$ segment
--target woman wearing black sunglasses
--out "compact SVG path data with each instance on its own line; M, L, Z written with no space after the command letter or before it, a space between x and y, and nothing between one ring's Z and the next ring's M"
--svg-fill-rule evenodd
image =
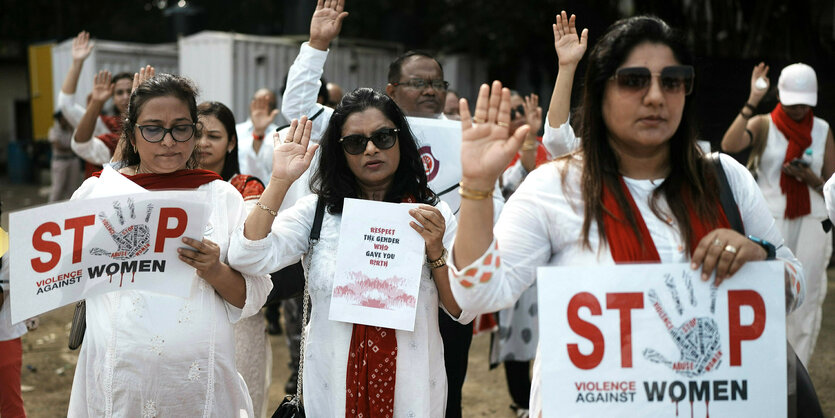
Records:
M803 279L797 262L773 224L765 202L747 171L728 157L721 158L747 233L773 243L761 245L731 229L719 200L717 176L696 145L691 101L686 98L693 84L692 61L684 44L664 21L651 17L634 17L613 23L590 53L585 82L580 149L532 172L509 200L494 229L490 228L493 212L485 194L523 142L526 128L517 129L512 137L508 132L510 92L498 82L480 89L472 125L466 101L462 101L462 201L459 227L454 246L450 283L455 299L464 310L494 310L509 306L536 280L536 267L548 265L592 265L637 262L689 262L694 270L699 268L705 281L715 271L717 284L733 275L746 261L763 260L775 254L787 263L787 279L792 284L787 307L794 308ZM540 415L542 397L553 395L539 393L539 356L535 363L530 416ZM500 258L502 263L484 261Z
M304 353L303 382L304 404L308 416L369 416L369 407L383 408L386 416L442 417L445 411L446 387L443 348L438 326L439 302L453 318L463 323L469 323L475 316L461 312L450 291L445 259L455 231L456 221L450 209L430 190L416 144L404 115L390 97L363 87L348 94L334 111L321 144L321 155L311 181L312 195L301 199L290 209L276 213L288 189L310 165L317 145L308 146L312 124L304 118L291 124L287 138L276 142L272 178L258 204L259 208L250 214L243 229L233 237L230 253L233 266L249 272L274 271L308 256L308 284L312 309ZM411 226L426 240L426 263L423 268L414 331L410 332L332 321L328 317L344 198L423 203L409 212L415 219ZM318 200L322 199L326 207L319 242L308 252L308 243ZM356 369L380 361L380 356L387 356L382 362L396 365L374 372L356 374ZM383 349L376 352L362 349L367 338Z

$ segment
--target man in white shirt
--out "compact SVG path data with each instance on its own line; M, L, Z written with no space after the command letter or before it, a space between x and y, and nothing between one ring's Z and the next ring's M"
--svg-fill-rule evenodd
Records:
M276 106L276 96L272 91L266 88L261 88L255 92L250 107L250 116L246 121L236 125L236 129L238 144L238 154L240 174L251 175L262 181L265 185L269 183L271 177L273 149L272 144L272 133L276 131L277 125L273 122L278 114ZM265 141L266 137L270 139Z

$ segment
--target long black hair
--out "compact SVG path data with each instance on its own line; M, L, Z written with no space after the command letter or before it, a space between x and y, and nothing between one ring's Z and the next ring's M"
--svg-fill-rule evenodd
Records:
M233 177L240 172L238 157L238 143L233 112L225 104L215 101L207 101L199 104L197 108L198 116L212 116L218 119L223 126L227 133L228 141L234 141L235 145L231 151L225 154L224 166L220 175L225 181L229 181Z
M390 188L383 199L388 202L401 202L407 197L413 198L416 202L434 205L439 201L434 192L428 188L425 170L413 135L404 114L391 98L369 88L359 88L345 95L331 116L327 129L322 140L318 167L311 178L310 183L311 190L323 198L330 213L342 213L343 198L362 198L356 178L350 170L342 147L339 142L342 135L342 128L349 115L371 108L376 108L398 128L397 139L399 141L400 161Z
M585 216L582 236L584 245L588 248L591 222L596 222L601 243L606 241L603 225L604 208L602 202L602 192L604 184L611 191L636 235L640 238L636 218L639 214L632 213L619 183L620 174L618 157L608 142L608 129L603 118L602 108L604 92L608 81L636 46L646 42L668 46L677 61L683 65L692 65L693 58L682 37L659 18L650 16L638 16L616 21L597 43L589 54L581 114L581 144L583 156L582 191L585 207ZM708 224L718 225L717 201L718 197L716 177L697 145L694 99L690 97L685 100L681 122L669 141L670 153L670 174L653 193L651 207L656 216L663 219L657 206L657 199L663 194L679 226L683 240L689 249L693 232L690 224L688 204Z

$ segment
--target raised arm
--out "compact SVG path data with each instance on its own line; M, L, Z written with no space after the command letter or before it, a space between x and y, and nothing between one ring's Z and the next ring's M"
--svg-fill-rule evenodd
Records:
M543 124L542 109L539 105L539 96L536 94L525 96L523 106L527 123L530 128L527 134L524 142L520 150L520 162L527 173L536 168L536 158L538 149L540 144L537 140L536 136Z
M571 95L575 73L579 63L587 49L588 35L588 29L583 29L580 35L578 35L575 22L576 18L573 14L569 18L564 10L556 18L556 22L552 27L554 35L554 44L558 59L558 72L549 107L548 120L549 126L555 128L567 122L569 116Z
M111 81L112 76L110 72L106 70L102 70L96 75L90 101L83 116L80 121L74 135L74 141L80 143L87 143L91 138L98 118L106 101L112 96L114 87Z
M78 81L84 62L93 50L94 42L90 41L90 36L88 32L82 31L73 39L71 51L72 58L72 62L62 85L61 92L68 95L73 95L76 91Z
M343 20L348 16L348 12L344 12L344 0L319 0L316 8L311 20L309 45L314 48L324 51L328 49L331 41L339 35Z
M770 83L767 77L769 67L761 62L752 71L749 96L744 106L737 115L728 129L723 136L721 144L721 149L725 152L732 153L739 152L750 146L766 140L760 129L755 128L760 117L755 115L757 106L768 91Z
M308 121L306 117L302 117L301 121L293 120L284 142L275 141L274 146L272 175L269 183L256 204L257 208L249 213L244 226L244 236L250 240L260 240L268 235L278 210L291 185L309 168L318 144L312 145L308 148L312 126L312 122ZM272 134L277 138L279 133Z

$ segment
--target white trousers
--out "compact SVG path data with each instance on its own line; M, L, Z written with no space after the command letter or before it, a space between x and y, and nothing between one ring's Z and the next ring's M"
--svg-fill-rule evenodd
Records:
M81 166L78 158L52 158L50 165L51 177L51 186L49 202L68 200L76 189L80 186L82 178Z
M832 236L822 230L820 219L812 216L806 216L792 220L776 219L777 225L780 229L786 244L802 264L805 277L806 289L804 302L793 312L787 316L787 337L803 364L808 366L819 334L822 317L822 305L825 298L827 287L827 275L826 270L832 250Z

